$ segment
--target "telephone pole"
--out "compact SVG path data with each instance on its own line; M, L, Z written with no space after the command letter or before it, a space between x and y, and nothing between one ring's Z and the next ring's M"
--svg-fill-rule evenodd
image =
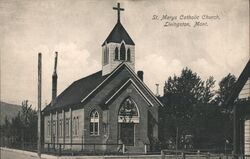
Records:
M42 87L41 89L42 83L42 79L41 81L42 77L42 55L40 52L38 55L38 135L37 133L38 137L38 141L37 143L38 155L40 159L41 157L41 95Z

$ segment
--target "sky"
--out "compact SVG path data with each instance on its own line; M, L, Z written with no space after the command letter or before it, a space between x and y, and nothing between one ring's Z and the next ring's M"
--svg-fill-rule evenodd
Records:
M54 52L58 50L58 95L74 81L101 70L101 45L117 22L117 12L111 8L117 5L117 0L100 1L91 0L0 0L0 49L1 83L1 101L18 104L27 99L35 108L37 104L37 74L38 52L42 52L42 107L51 100L51 78L54 62ZM120 0L121 7L126 9L121 14L121 22L135 43L135 64L136 70L143 70L145 82L153 92L156 92L156 83L160 84L160 94L162 94L164 83L170 76L179 75L182 69L187 67L193 70L204 80L211 76L218 82L230 72L238 77L249 59L249 0L192 0L188 1L182 0L158 0L154 1L144 0ZM190 27L163 26L167 23L183 23L189 23ZM199 16L199 19L180 19L181 15L193 18ZM193 27L196 22L202 22L206 26ZM215 18L209 19L201 19L205 15ZM163 15L167 15L169 19L160 20ZM156 20L152 20L156 16L160 17ZM178 18L171 20L171 16Z

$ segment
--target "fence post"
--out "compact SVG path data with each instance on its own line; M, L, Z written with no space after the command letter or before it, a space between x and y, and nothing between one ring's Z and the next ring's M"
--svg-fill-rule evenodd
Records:
M198 159L200 159L200 150L197 151Z
M123 148L122 151L124 155L125 152L125 144L123 144Z
M59 144L59 156L61 156L61 144Z
M147 145L145 143L144 147L144 151L146 155L147 153Z
M182 152L182 159L185 159L185 152Z
M210 159L210 153L208 152L206 156L207 159Z
M81 151L83 151L83 134L82 137L82 146Z
M165 159L165 155L163 150L161 150L161 155L162 159Z
M48 153L50 150L50 143L48 143Z

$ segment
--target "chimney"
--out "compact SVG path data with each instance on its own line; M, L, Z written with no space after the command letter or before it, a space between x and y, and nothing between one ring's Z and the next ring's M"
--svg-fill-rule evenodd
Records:
M137 75L140 79L142 82L143 80L143 71L139 71L138 70Z
M55 57L54 70L52 76L52 102L51 103L52 105L55 104L55 100L57 96L57 78L58 78L56 70L57 70L57 58L58 54L59 53L55 52Z

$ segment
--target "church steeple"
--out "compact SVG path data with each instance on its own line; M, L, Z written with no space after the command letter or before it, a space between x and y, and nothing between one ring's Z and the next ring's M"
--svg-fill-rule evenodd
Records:
M109 35L102 45L102 73L104 75L108 74L114 70L120 63L125 62L134 70L135 60L135 45L133 41L125 29L122 25L120 21L120 11L124 11L124 9L120 7L120 2L119 4L118 2L117 7L113 7L114 10L117 10L117 23L114 27Z

